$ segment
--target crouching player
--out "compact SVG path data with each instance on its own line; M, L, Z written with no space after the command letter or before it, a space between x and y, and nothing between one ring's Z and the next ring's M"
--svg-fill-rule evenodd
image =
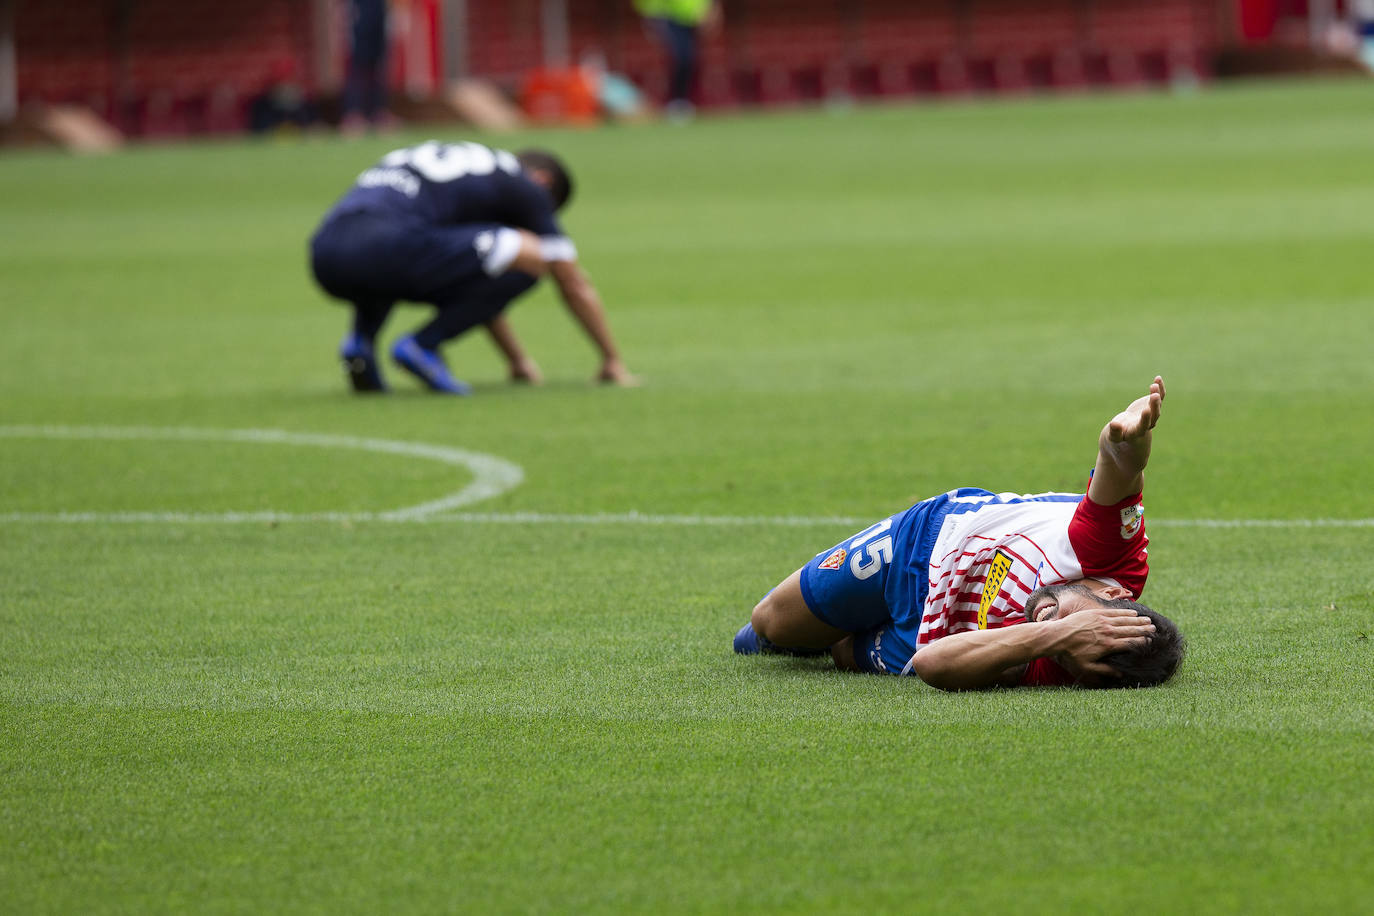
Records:
M1157 376L1146 393L1109 421L1100 433L1097 460L1085 495L1052 493L1017 495L964 487L921 502L822 552L783 581L760 602L733 642L738 653L831 654L839 668L861 672L916 675L937 688L956 690L1003 686L1079 685L1086 687L1142 687L1163 683L1175 673L1186 647L1175 623L1138 602L1148 574L1142 479L1165 394L1163 379Z
M553 279L566 306L601 354L598 380L625 386L637 383L620 358L598 293L578 263L576 250L555 216L571 197L573 181L560 159L544 150L528 150L515 155L471 142L450 144L433 141L392 152L366 171L328 213L310 240L311 264L316 281L330 295L352 305L352 326L338 351L352 387L360 393L387 390L375 355L378 335L397 301L431 304L437 311L432 321L393 344L392 360L433 392L467 395L471 387L451 374L440 346L482 325L507 360L512 380L538 384L543 376L517 338L504 312L547 272Z

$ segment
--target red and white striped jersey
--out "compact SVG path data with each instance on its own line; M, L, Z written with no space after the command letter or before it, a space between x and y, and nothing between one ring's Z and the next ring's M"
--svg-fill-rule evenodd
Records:
M1099 506L1083 495L1056 493L1021 495L964 488L948 494L950 508L942 523L928 562L928 589L917 639L918 647L953 633L1023 623L1025 602L1034 588L1090 578L1125 587L1138 599L1148 576L1147 544L1140 493L1112 506Z

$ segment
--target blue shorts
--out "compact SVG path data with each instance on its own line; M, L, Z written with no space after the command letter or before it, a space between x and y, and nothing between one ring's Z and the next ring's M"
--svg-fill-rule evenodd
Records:
M437 225L408 215L366 210L331 211L311 239L311 266L319 285L333 297L360 304L387 304L399 301L429 303L444 308L460 306L497 311L535 283L537 278L512 269L493 277L484 270L483 259L494 235L504 227L497 224Z
M801 569L800 584L803 597L812 614L824 622L853 634L855 661L861 669L873 673L899 674L915 651L928 587L928 563L941 526L951 507L947 493L919 503L864 530L816 556Z

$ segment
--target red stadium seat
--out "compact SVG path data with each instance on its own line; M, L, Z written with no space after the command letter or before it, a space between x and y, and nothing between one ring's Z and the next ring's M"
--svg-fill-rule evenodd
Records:
M814 100L852 94L878 97L976 91L1005 92L1172 83L1206 76L1220 26L1212 0L846 0L725 0L725 29L703 42L697 98L705 106ZM109 16L111 0L20 1L15 10L20 101L92 98L115 119L155 133L179 130L219 132L242 120L242 100L258 92L277 61L293 59L308 89L323 5L294 0L143 0L122 6L123 17ZM494 78L514 88L526 72L545 64L544 33L536 0L468 0L462 22L443 25L466 36L462 60L466 73ZM628 75L652 97L661 98L667 86L664 53L626 0L581 0L566 5L571 66L587 53L601 54L611 70ZM406 10L423 6L428 0L407 0Z

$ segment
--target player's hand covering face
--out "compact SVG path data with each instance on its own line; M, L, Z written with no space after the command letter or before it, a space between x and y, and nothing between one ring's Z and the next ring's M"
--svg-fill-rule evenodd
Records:
M1143 647L1155 631L1153 622L1129 608L1106 607L1100 596L1081 584L1040 587L1029 596L1025 608L1027 619L1035 623L1054 624L1062 629L1063 649L1056 657L1060 664L1081 683L1092 686L1120 678L1119 671L1099 661L1106 655Z

